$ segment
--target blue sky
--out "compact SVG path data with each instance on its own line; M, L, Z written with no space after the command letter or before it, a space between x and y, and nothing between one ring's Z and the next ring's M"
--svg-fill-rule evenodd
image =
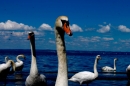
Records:
M54 28L54 24L57 17L61 15L65 15L69 17L70 25L70 27L73 33L73 34L72 38L65 34L66 49L69 50L78 50L99 51L130 51L130 4L129 6L130 1L128 0L74 0L41 0L1 0L0 3L0 37L1 41L0 39L1 46L0 44L0 49L30 49L30 45L28 40L26 40L27 38L27 33L31 30L35 31L36 43L36 49L51 49L55 50L56 48L55 41Z

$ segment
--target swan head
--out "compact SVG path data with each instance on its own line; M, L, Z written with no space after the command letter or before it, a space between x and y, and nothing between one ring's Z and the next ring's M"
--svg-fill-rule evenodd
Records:
M8 60L11 64L13 71L15 71L16 66L13 60Z
M28 32L28 40L32 40L30 39L34 38L34 33L35 32L32 31Z
M98 55L96 56L97 60L101 59L101 57L102 56Z
M55 27L57 27L58 29L62 29L64 32L66 32L66 34L68 34L69 36L72 36L72 33L69 26L69 21L67 16L60 16L56 19ZM58 27L59 27L59 28Z
M114 61L118 60L119 59L115 58Z
M16 57L21 57L25 59L26 59L25 55L23 54L21 54Z
M7 55L5 58L5 62L7 63L9 59Z

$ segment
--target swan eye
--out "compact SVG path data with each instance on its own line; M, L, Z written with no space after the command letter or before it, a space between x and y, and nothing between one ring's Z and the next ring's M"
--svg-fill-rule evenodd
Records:
M69 21L66 21L67 26L69 26Z
M29 33L30 36L33 36L34 34L34 32Z
M66 22L66 26L69 26L69 21L63 20L61 20L63 26Z

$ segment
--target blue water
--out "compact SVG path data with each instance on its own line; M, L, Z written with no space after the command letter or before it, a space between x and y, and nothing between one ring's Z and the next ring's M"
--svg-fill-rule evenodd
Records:
M82 71L92 71L93 73L93 66L96 55L101 55L101 60L99 60L97 68L99 73L99 75L97 79L88 85L91 86L127 86L128 83L126 73L126 68L130 63L130 52L114 52L96 51L67 51L68 67L68 78L69 78L76 73ZM30 50L0 50L0 63L4 63L4 59L6 55L7 56L11 59L15 61L17 60L15 59L18 54L23 54L26 56L26 60L20 59L24 61L24 67L22 72L17 72L13 74L9 74L7 78L7 81L6 86L25 86L25 82L26 78L29 74L31 61L31 54ZM47 78L47 80L48 86L54 86L57 75L57 64L58 66L57 58L57 54L55 50L36 50L37 60L37 65L40 73L44 74ZM118 58L117 63L116 61L117 71L116 73L110 73L102 72L101 68L104 66L109 66L113 67L113 60L114 58ZM69 86L79 86L79 83L77 83L69 81ZM87 85L83 85L81 86L85 86ZM2 85L2 82L1 83Z

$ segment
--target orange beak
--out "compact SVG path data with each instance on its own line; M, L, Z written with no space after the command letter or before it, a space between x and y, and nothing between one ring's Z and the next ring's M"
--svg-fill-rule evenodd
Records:
M66 33L70 36L72 36L72 33L69 26L65 23L64 22L63 28Z
M28 36L27 40L28 40L32 37Z

